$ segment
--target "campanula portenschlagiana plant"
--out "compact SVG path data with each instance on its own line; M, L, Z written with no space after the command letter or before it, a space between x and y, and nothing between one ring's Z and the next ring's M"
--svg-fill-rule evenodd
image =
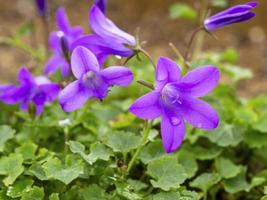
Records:
M59 7L56 13L56 19L57 31L53 32L50 34L49 43L50 48L52 51L52 55L48 61L45 67L44 72L46 75L50 75L57 71L59 68L61 71L62 76L66 76L69 75L70 69L68 57L71 52L70 46L71 46L74 41L81 37L83 33L83 29L79 26L72 27L69 22L68 18L65 11L63 7Z
M173 61L162 56L158 61L156 71L156 86L153 91L141 97L134 102L129 109L129 111L138 117L147 120L156 118L161 116L161 135L165 151L168 153L175 151L181 144L184 138L185 132L185 121L187 122L196 128L207 129L214 129L218 126L219 118L217 114L210 105L197 98L207 95L217 84L219 79L219 71L216 67L210 66L200 67L189 72L184 76L182 78L180 67Z
M69 112L76 110L82 107L88 99L92 98L96 98L102 101L107 95L109 87L116 85L124 87L128 86L133 80L133 75L131 71L125 67L119 66L111 66L107 68L102 69L95 55L89 50L84 47L80 46L75 48L71 56L71 68L73 74L77 80L71 83L64 88L61 92L59 96L59 101L64 111Z
M30 63L49 60L45 68L45 75L50 77L35 77L31 73L38 74L39 68L21 69L18 76L19 84L0 84L0 199L12 199L57 200L62 199L89 200L93 199L104 200L182 200L214 200L219 199L266 200L267 136L267 96L249 98L239 97L237 90L238 81L251 77L250 70L237 66L238 53L232 48L223 51L203 50L205 32L213 35L210 31L231 24L248 20L254 16L252 9L258 5L255 1L235 6L204 20L208 13L209 7L227 5L227 0L202 0L193 5L177 2L171 10L172 16L194 20L196 26L184 52L177 49L173 43L169 43L178 59L160 56L157 63L145 49L137 31L135 37L121 29L106 17L106 0L93 0L93 6L89 9L90 35L84 35L83 29L78 26L72 27L62 6L56 10L56 31L52 32L49 38L46 33L51 26L44 4L39 5L44 26L45 40L50 39L51 58L47 58L43 47L38 44L30 45L24 43L24 33L31 34L32 23L21 29L12 37L0 37L0 43L16 46L34 56ZM20 108L29 112L19 112L3 104L20 104ZM118 9L127 9L124 15L136 12L136 7L123 7L121 3ZM67 4L74 7L81 3L76 0ZM158 21L155 21L152 34L157 32ZM250 32L249 36L253 35L261 29L257 27ZM84 10L77 6L75 16ZM59 69L63 77L53 73ZM116 8L117 0L110 4ZM183 25L177 31L186 29ZM36 1L46 4L48 1ZM85 13L84 22L88 21ZM160 20L155 15L153 20ZM137 14L146 9L141 8ZM51 4L52 12L55 5ZM197 11L193 6L199 6Z
M0 100L7 104L20 104L20 110L28 110L31 102L35 105L36 111L36 115L40 115L43 111L45 104L54 101L56 98L60 89L59 84L52 83L49 79L43 76L36 77L34 78L26 68L22 68L18 73L18 77L19 85L9 84L11 85L5 85L0 88Z
M256 2L248 2L248 3L237 5L227 9L212 16L208 18L204 21L204 25L205 29L210 31L211 30L217 29L222 27L227 26L232 24L250 20L252 18L255 16L255 13L251 11L254 8L259 4Z

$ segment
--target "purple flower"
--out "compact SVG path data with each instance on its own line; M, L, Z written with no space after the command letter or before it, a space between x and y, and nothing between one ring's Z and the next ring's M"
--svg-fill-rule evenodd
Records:
M74 27L71 27L64 9L62 7L57 10L56 15L56 22L58 31L54 32L51 33L50 36L49 40L50 46L53 52L53 54L48 61L45 67L44 72L47 76L48 75L52 74L58 70L56 69L61 69L61 75L66 76L70 73L70 69L68 61L68 54L69 56L71 50L70 47L75 40L82 36L83 32L82 28L78 26Z
M206 129L213 129L217 127L219 122L218 116L211 106L197 97L202 97L210 92L216 85L219 79L219 71L216 67L210 66L201 67L193 70L185 75L184 77L181 77L181 72L179 67L176 63L169 59L162 56L158 61L156 72L156 88L151 92L141 97L135 101L129 109L129 111L138 117L147 120L156 118L161 116L161 134L165 151L168 153L175 151L182 143L185 133L185 121L197 128Z
M35 0L37 10L38 14L42 17L46 16L48 8L47 4L47 0Z
M204 21L204 27L208 30L212 30L232 24L249 20L255 16L255 13L251 11L254 8L259 4L256 2L250 2L248 3L234 6L215 15L209 18Z
M106 0L94 0L94 3L104 14L106 10L106 4L107 4Z
M125 87L129 85L133 79L133 75L131 71L125 67L119 66L115 66L109 67L105 69L101 69L98 61L95 55L91 51L84 47L80 46L75 48L71 56L71 66L72 72L77 79L77 80L71 83L65 88L62 90L59 96L59 102L65 112L70 112L78 109L84 105L86 101L90 98L96 98L102 100L106 97L108 92L108 88L114 85Z
M0 100L7 104L16 104L20 103L20 110L27 110L31 102L36 106L36 115L40 115L42 113L44 105L48 102L51 102L55 100L60 89L60 86L57 84L51 83L51 81L45 77L41 76L34 78L26 68L22 68L18 74L18 78L20 85L15 85L13 84L0 86Z
M101 63L108 55L117 55L123 57L127 57L131 56L134 52L133 52L132 48L136 46L136 41L134 37L118 28L112 21L105 17L105 16L102 12L97 6L93 5L91 9L89 14L90 22L91 27L95 34L90 35L82 37L73 43L72 48L79 46L83 46L89 49L95 53Z

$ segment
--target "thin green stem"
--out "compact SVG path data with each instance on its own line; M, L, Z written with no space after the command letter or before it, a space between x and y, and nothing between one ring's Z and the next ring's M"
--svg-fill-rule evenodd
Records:
M145 50L141 48L138 50L142 53L144 54L142 55L145 55L153 66L156 71L156 65L153 60L149 53Z
M199 33L195 40L195 45L193 50L192 51L192 59L194 59L198 56L201 51L202 50L205 39L205 33L204 31ZM209 4L208 0L201 0L201 7L199 15L199 26L203 26L203 20L204 22L206 15L207 17L208 10L208 6Z
M148 138L151 127L151 121L149 122L146 120L144 124L143 132L143 136L142 140L139 145L136 151L130 161L128 165L127 172L129 173L131 170L141 150L146 143Z

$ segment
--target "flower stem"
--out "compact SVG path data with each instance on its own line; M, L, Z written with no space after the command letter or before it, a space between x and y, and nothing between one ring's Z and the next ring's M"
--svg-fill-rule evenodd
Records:
M156 65L153 60L149 53L145 50L141 48L138 50L142 53L144 54L142 55L145 55L153 66L156 71Z
M127 172L129 173L131 170L143 146L146 144L149 133L151 128L151 124L152 124L150 120L150 122L146 120L144 123L143 133L143 137L142 140L139 145L136 151L130 161L128 165Z
M153 84L147 82L142 80L138 80L137 83L139 83L139 84L144 86L152 90L154 90L154 88Z
M192 46L194 42L198 35L198 33L199 33L204 30L205 30L204 27L200 26L202 27L197 28L192 34L188 43L187 48L185 55L185 58L186 62L189 61L191 52L192 50Z

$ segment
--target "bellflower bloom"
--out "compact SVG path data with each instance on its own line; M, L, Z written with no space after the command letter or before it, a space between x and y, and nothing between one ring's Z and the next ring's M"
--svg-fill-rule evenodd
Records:
M247 2L249 3L234 6L217 14L213 16L212 16L204 21L204 26L206 29L207 30L212 30L216 29L232 24L241 22L246 21L254 17L255 15L255 13L251 11L254 8L259 4L256 2Z
M219 122L219 119L217 114L211 106L198 98L208 94L216 85L219 79L219 71L216 67L210 66L201 67L193 70L185 75L184 77L181 77L181 71L178 65L173 61L162 56L158 61L156 72L156 88L151 92L141 97L134 102L129 109L129 111L138 117L147 120L156 118L161 116L161 134L165 151L168 153L175 151L181 144L184 138L185 132L185 121L197 128L206 129L213 129L217 127Z
M95 53L98 59L102 62L109 55L117 55L123 57L127 57L131 56L134 52L130 47L136 47L136 41L134 37L118 28L112 21L105 17L105 16L102 12L97 6L93 5L89 13L90 23L91 27L95 34L88 35L80 38L81 39L76 40L72 46L73 49L77 46L83 46L89 49Z
M26 68L23 68L19 71L18 78L20 85L15 85L13 84L0 86L0 100L7 104L16 104L20 103L20 110L27 110L31 102L36 106L36 115L40 115L42 113L44 105L48 102L51 102L55 100L60 89L60 86L51 82L50 80L43 76L41 76L34 78Z
M74 49L71 58L71 66L72 72L77 79L77 80L71 83L64 88L59 95L59 102L65 112L70 112L78 109L83 106L88 99L92 98L96 98L102 100L106 97L108 92L108 88L114 85L125 87L129 85L133 79L133 75L131 71L125 67L119 66L115 66L109 67L105 69L101 69L98 61L95 55L91 51L84 47L80 46Z
M67 16L64 9L62 7L57 10L56 15L56 22L58 31L54 32L52 32L49 39L50 46L51 50L52 48L53 54L48 61L43 72L47 75L53 74L57 69L60 69L63 76L67 76L69 74L70 70L69 64L67 58L68 60L68 56L71 52L70 46L75 40L82 36L83 32L83 30L80 26L71 27Z
M42 17L46 16L48 8L47 1L48 0L35 0L37 10L38 14Z
M106 10L106 6L107 2L106 0L94 0L94 3L104 14Z

